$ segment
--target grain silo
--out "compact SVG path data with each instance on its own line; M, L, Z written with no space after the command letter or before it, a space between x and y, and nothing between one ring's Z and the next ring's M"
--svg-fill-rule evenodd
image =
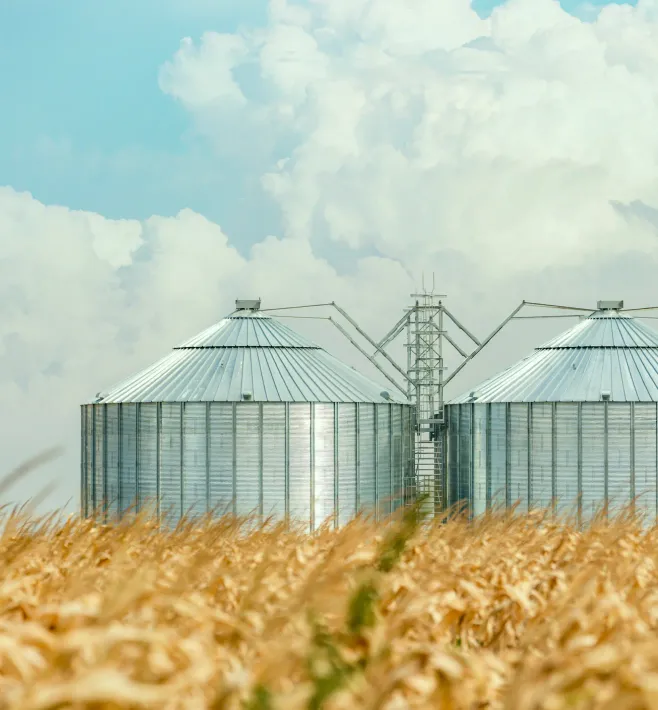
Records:
M280 322L259 312L260 301L238 301L235 313L176 348L162 360L82 406L82 508L84 516L103 508L113 520L134 505L138 510L147 500L156 502L158 515L168 514L174 521L184 514L196 515L216 511L305 521L312 530L333 514L341 525L362 508L374 509L380 517L401 505L403 487L413 468L413 410L402 396L388 392Z
M447 489L450 504L466 501L472 514L480 514L495 504L509 506L520 500L520 509L555 506L558 512L577 512L583 521L606 505L611 514L638 496L637 507L652 517L657 513L657 470L658 334L639 321L622 313L623 302L599 302L597 310L566 332L537 349L515 365L447 404L448 444Z

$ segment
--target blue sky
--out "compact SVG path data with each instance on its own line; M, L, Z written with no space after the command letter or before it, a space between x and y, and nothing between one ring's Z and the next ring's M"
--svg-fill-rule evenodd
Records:
M234 31L241 25L261 24L265 20L266 0L63 0L4 0L0 5L0 83L3 99L0 115L0 184L32 192L38 200L101 213L110 217L146 218L154 213L168 215L188 206L221 223L231 236L246 245L278 229L275 209L243 210L259 190L255 175L236 175L234 164L222 164L209 156L203 143L195 136L189 119L182 108L158 89L158 67L176 51L183 36L199 37L204 30ZM473 5L484 15L498 2L494 0L477 0ZM563 4L570 10L577 4L570 0Z

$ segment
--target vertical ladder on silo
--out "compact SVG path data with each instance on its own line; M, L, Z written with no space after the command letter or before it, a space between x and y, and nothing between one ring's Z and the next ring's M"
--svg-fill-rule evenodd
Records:
M442 420L429 419L418 422L418 435L416 439L415 459L416 491L417 497L426 497L424 512L432 518L437 511L444 510L446 505L445 442L442 426ZM435 426L438 433L437 437L430 437L430 433Z

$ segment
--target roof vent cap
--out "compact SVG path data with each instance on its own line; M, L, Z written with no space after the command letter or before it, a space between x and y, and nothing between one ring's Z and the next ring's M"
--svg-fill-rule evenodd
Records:
M242 393L242 397L243 401L251 401L252 399L252 393L247 391L246 391Z
M391 400L391 396L389 392L387 391L382 391L380 394L380 395L383 399L388 401Z
M602 401L610 401L611 399L611 393L608 391L605 391L601 392L601 397Z
M259 311L261 306L261 298L257 299L236 299L235 304L236 311Z
M602 311L610 310L617 311L623 309L624 305L624 301L622 300L617 301L613 300L599 300L597 303L597 310Z

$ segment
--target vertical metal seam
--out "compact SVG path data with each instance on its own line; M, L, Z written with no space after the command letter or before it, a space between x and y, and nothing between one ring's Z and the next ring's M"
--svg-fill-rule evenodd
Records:
M180 452L179 451L180 467L179 477L180 483L180 511L181 517L185 515L185 488L184 473L185 461L184 457L185 445L184 418L184 404L182 401L179 406L179 430Z
M110 510L110 504L108 492L108 479L107 452L107 404L102 404L103 420L103 451L102 455L103 477L103 491L104 499L103 508L104 510L103 519L106 524L109 518Z
M533 487L532 483L533 473L533 460L532 451L534 444L534 431L533 420L534 404L531 403L526 404L527 410L526 414L527 436L527 510L530 511L533 506Z
M162 508L161 510L162 492L161 476L162 442L162 403L158 402L156 405L156 518L159 524L161 522Z
M464 474L462 468L462 449L461 445L462 433L462 416L461 412L463 404L457 405L457 436L452 440L456 440L456 467L457 471L456 480L456 489L454 502L461 505Z
M310 528L312 533L315 529L315 403L310 403L310 459L309 463L310 467L310 489L309 493L310 497Z
M608 402L604 400L603 414L604 412L604 506L606 519L609 517L609 446L609 415Z
M393 479L393 424L392 420L393 406L395 405L387 404L388 412L388 420L389 424L388 428L389 444L389 500L387 508L389 517L393 512L393 490L394 486Z
M119 402L118 407L118 491L120 511L121 518L123 516L125 505L123 494L123 404Z
M582 508L583 504L583 458L582 403L579 402L577 406L577 429L578 433L577 446L577 489L578 493L577 502L577 518L579 527L582 523L583 512Z
M88 434L87 436L86 415L85 405L81 405L80 408L81 419L80 424L81 438L80 461L80 511L83 518L87 518L86 491L86 481L87 477L86 462L87 457L86 453Z
M262 525L264 512L264 490L263 485L264 453L263 449L264 429L263 402L258 402L258 426L259 448L259 488L258 501L259 521Z
M447 417L446 428L444 433L446 438L444 449L446 462L446 478L444 500L444 506L441 512L445 512L449 507L452 500L453 502L453 495L450 471L450 466L452 465L453 457L455 458L455 466L456 464L456 455L453 449L451 441L454 437L451 426L452 413L453 409L451 407L449 415L446 411Z
M470 480L469 503L468 516L470 520L474 517L475 509L475 497L476 493L475 488L475 416L475 404L473 403L469 406L470 428L471 433L470 440Z
M438 437L441 448L440 474L441 478L441 492L439 502L439 510L443 512L447 509L448 491L448 438L446 418L446 407L444 404L442 415L443 421L438 425L439 429Z
M491 401L485 404L485 414L484 429L487 439L484 452L484 470L485 510L488 511L491 509L491 501L492 493L491 488L492 482L491 459Z
M96 517L97 511L97 486L96 463L96 450L97 444L96 439L97 435L96 418L96 406L95 403L92 407L92 452L91 450L92 458L92 468L91 466L93 484L92 489L92 500L93 516Z
M290 403L286 401L284 413L285 425L284 430L284 455L285 459L284 464L284 514L287 525L289 523L290 515Z
M415 467L416 455L415 411L415 408L409 407L407 411L407 439L408 453L406 465L406 473L407 477L406 486L409 488L405 492L407 502L412 502L416 500L418 495L418 481L417 472Z
M505 421L506 419L505 438L505 488L506 508L510 508L512 499L511 492L511 443L511 407L509 403L505 403Z
M340 474L339 465L339 403L333 403L334 429L334 528L337 528L339 523L339 509L340 501L339 478Z
M139 478L140 478L140 457L139 453L141 436L140 435L140 426L141 404L136 402L135 407L136 414L135 421L135 499L134 503L135 507L135 512L138 513L141 509Z
M630 500L631 510L635 513L636 504L635 499L636 493L635 454L635 403L631 401L630 412Z
M236 402L232 402L232 505L233 515L237 516L237 406Z
M554 516L557 514L557 402L551 402L551 510Z
M356 479L355 502L355 512L358 514L360 510L361 490L361 485L360 474L361 470L360 435L360 404L356 402L355 407L356 424L355 431L355 452L356 458L355 475Z
M211 449L210 420L211 422L210 413L211 402L206 402L205 413L205 458L206 480L206 514L211 513L211 483L210 476L211 468L210 463Z
M379 438L378 434L379 414L379 410L378 405L373 405L374 415L374 424L373 426L374 438L375 469L374 484L375 521L380 521L380 512L379 489Z

